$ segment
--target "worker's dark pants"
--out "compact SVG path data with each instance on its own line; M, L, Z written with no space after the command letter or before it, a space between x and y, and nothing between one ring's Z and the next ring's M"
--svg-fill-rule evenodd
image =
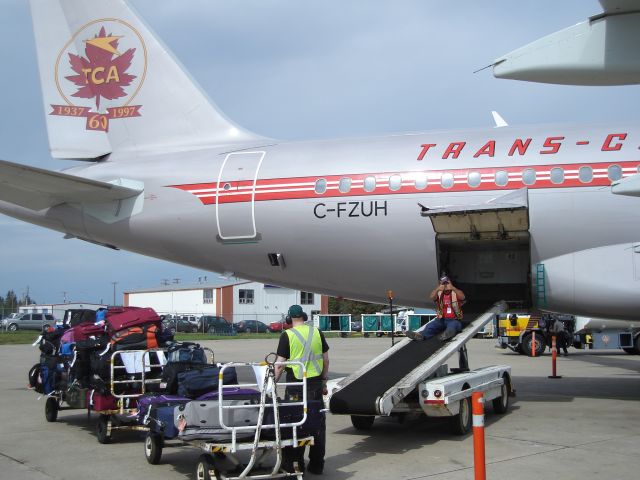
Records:
M312 412L310 408L308 415L316 414L320 416L318 420L319 428L312 434L314 439L314 445L310 447L309 454L309 463L316 469L322 469L324 466L324 461L326 445L326 421L325 414L320 412ZM283 450L283 465L287 471L293 462L297 462L301 468L304 468L304 455L305 447L285 447ZM307 381L307 397L308 401L315 400L322 402L323 398L322 393L322 383L312 382ZM287 387L285 398L294 400L297 399L301 400L301 396L300 389L295 387ZM314 421L309 418L308 421Z
M438 334L447 330L452 330L452 336L458 333L462 330L462 325L460 321L456 318L452 319L436 318L436 319L426 324L424 328L421 333L425 340L437 335Z

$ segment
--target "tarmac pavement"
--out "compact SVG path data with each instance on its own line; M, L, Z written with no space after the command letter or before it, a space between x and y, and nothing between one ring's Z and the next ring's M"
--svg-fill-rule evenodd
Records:
M547 379L551 372L551 355L531 358L494 348L494 340L478 340L468 343L471 368L499 364L511 365L514 386L517 392L506 415L494 415L487 406L486 431L487 478L497 480L554 478L563 479L636 478L640 469L640 356L630 356L619 351L595 352L570 351L570 356L558 358L558 372L563 379ZM28 370L37 361L39 350L28 345L3 345L0 352L0 479L61 479L124 478L145 480L191 479L201 451L191 448L165 448L160 465L152 466L145 461L140 432L114 432L112 445L100 445L95 436L96 414L87 420L86 411L72 410L60 412L57 423L47 423L44 417L44 399L26 388ZM308 474L304 478L347 479L422 479L453 480L473 478L473 436L459 437L449 434L443 421L423 418L405 418L403 424L393 418L378 418L370 432L355 431L348 417L328 415L327 420L327 451L325 473L321 478ZM347 375L390 346L391 339L381 338L330 338L330 376L334 378ZM261 361L266 353L275 350L277 340L243 340L202 342L215 350L217 361Z

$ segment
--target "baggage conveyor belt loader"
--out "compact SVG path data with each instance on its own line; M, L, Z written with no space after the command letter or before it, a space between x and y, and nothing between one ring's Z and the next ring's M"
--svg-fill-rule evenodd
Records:
M471 428L471 394L476 391L484 391L485 402L492 400L494 411L502 414L508 409L509 396L514 395L509 366L503 365L486 367L469 371L466 344L480 330L498 314L506 310L506 303L500 302L463 327L462 331L451 340L442 341L437 336L424 341L404 340L369 362L354 373L329 385L329 408L332 413L350 415L354 428L366 430L371 427L376 416L388 416L424 412L427 416L450 417L453 432L465 435ZM457 352L459 356L459 368L449 370L445 361Z

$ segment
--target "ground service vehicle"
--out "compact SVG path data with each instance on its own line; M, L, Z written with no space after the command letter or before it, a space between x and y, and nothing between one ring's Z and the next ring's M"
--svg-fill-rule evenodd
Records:
M424 341L401 340L394 346L372 360L348 377L329 382L329 408L333 414L350 415L353 426L361 431L371 429L376 416L400 416L412 413L421 413L436 417L449 417L450 427L454 433L464 435L470 431L472 422L471 407L471 394L477 391L483 392L485 401L492 401L494 413L504 413L508 408L509 398L513 393L510 365L490 366L474 370L469 369L466 343L504 307L497 303L493 308L474 320L452 339L443 341L437 336ZM458 352L459 368L448 368L444 361Z

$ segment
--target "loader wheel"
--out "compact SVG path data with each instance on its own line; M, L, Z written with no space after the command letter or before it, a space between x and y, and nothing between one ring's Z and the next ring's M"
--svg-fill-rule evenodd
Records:
M356 430L367 431L371 429L373 425L375 418L374 416L365 416L351 415L351 421L353 426Z
M156 433L149 432L145 438L144 449L145 457L149 464L156 465L159 463L162 454L163 444L163 440L162 436Z
M451 418L450 429L453 434L462 436L468 434L471 428L472 421L471 398L468 397L461 400L460 401L459 413Z
M220 476L218 470L215 465L214 458L208 454L204 454L200 456L196 469L196 480L219 480Z
M546 348L546 340L542 334L536 334L535 343L535 353L536 357L542 356ZM522 343L522 349L524 354L528 356L532 356L532 349L533 337L531 333L530 333L523 336Z
M510 379L506 372L503 376L503 380L504 382L501 388L501 395L492 400L492 404L494 413L499 414L504 414L508 409L509 403L510 383Z
M45 417L48 422L55 422L57 419L59 409L58 406L58 402L55 398L49 397L45 404Z

